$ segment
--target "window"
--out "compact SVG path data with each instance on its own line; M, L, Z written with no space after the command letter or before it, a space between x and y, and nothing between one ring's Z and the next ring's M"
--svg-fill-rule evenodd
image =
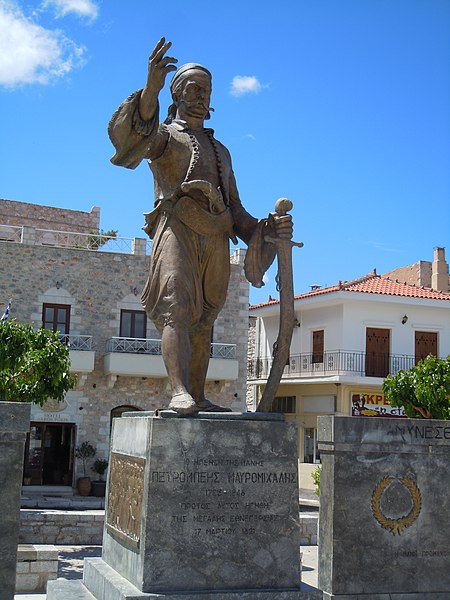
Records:
M271 412L287 414L296 414L296 396L284 396L282 397L275 397L273 401L272 400Z
M70 327L70 305L50 304L43 304L43 315L42 317L43 327L62 334L68 334Z
M320 463L320 454L318 449L317 436L317 428L303 428L303 462L315 464L316 463Z
M147 319L145 311L121 310L120 331L120 337L131 338L146 338L146 333Z
M415 331L415 361L416 363L425 358L429 355L437 356L437 344L438 346L437 332L427 332Z
M312 363L324 363L324 330L316 330L318 331L313 331L312 336Z

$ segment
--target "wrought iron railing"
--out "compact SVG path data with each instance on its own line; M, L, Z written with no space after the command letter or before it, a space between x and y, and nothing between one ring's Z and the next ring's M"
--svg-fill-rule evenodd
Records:
M132 253L133 249L133 238L113 237L99 233L86 234L82 233L58 231L41 229L36 229L35 244L40 245L73 248L88 250L125 253ZM147 254L150 247L150 241L147 244Z
M106 346L107 352L129 353L136 354L140 354L161 355L161 339L137 338L114 337L107 340ZM235 359L236 355L236 345L232 344L227 344L213 343L211 346L211 358Z
M211 358L233 359L237 358L236 357L236 345L232 344L212 343L211 346Z
M161 340L157 339L140 338L113 337L107 340L106 348L107 352L128 353L138 354L161 355Z
M369 353L358 351L348 351L339 350L335 351L327 351L320 355L310 353L304 354L291 355L289 361L284 370L283 377L308 377L328 375L355 374L376 377L384 377L390 374L395 374L402 370L407 370L414 366L416 361L414 356L406 355L396 355ZM249 361L248 366L248 379L267 379L272 363L272 358L262 358Z
M67 344L72 351L92 351L92 336L83 335L63 334L59 334L59 338L62 343Z

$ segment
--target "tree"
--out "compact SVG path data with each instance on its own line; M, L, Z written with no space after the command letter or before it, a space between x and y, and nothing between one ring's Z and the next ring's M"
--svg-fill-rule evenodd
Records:
M408 417L415 418L439 419L446 420L450 419L450 356L445 359L439 359L430 355L426 358L418 362L416 366L407 371L402 370L396 375L389 375L383 383L382 389L391 406L403 407Z
M57 333L44 329L35 330L32 326L18 323L14 321L5 321L0 323L0 401L33 402L42 406L49 398L62 401L66 393L75 386L76 378L70 375L69 347L61 343Z
M102 246L106 244L109 240L117 238L118 230L111 230L105 231L101 230L98 232L90 232L87 247L91 249L97 249Z

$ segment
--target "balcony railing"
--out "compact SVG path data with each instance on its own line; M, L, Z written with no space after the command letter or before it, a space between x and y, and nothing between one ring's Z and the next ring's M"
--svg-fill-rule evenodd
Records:
M61 342L69 346L71 351L92 351L92 336L83 335L63 334L59 334L59 338Z
M349 374L376 377L384 377L390 374L395 374L402 370L407 370L414 366L416 362L415 357L408 355L378 354L359 351L338 351L325 351L321 357L316 354L303 354L291 355L283 373L283 378L310 377L328 375L338 375ZM267 379L272 363L272 357L248 361L248 376L249 380L258 379Z
M124 353L140 354L161 355L161 340L157 339L139 338L113 337L108 340L106 346L107 352ZM213 343L211 346L211 358L236 359L236 345L232 344L227 344Z
M106 348L107 352L124 353L140 354L161 355L161 340L157 339L137 338L114 337L107 340Z

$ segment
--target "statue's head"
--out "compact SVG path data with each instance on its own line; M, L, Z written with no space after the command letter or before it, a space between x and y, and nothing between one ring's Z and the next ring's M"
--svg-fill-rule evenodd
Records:
M212 76L209 70L201 65L193 63L189 63L180 67L175 73L170 84L170 89L172 96L173 103L169 109L168 121L172 120L178 111L180 116L189 115L206 119L210 118L210 108L209 104L212 88Z

